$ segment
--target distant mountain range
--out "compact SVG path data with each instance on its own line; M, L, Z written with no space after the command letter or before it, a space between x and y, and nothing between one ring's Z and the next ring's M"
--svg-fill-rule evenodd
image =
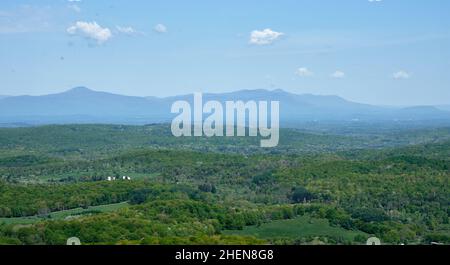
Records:
M436 108L446 111L450 111L450 105L440 105L435 107L438 107Z
M0 97L0 123L24 123L35 124L58 123L111 123L140 124L170 122L174 115L170 113L172 103L179 100L193 101L192 95L184 95L164 98L150 97L134 97L96 91L83 87L77 87L62 93L39 96L20 96ZM337 96L322 96L307 94L299 95L280 90L261 90L243 90L229 93L211 94L203 94L203 100L216 100L222 102L229 100L235 101L240 100L246 101L253 100L280 101L280 118L283 123L290 123L310 121L370 121L425 120L450 120L450 108L429 106L418 106L403 108L384 107L352 102Z

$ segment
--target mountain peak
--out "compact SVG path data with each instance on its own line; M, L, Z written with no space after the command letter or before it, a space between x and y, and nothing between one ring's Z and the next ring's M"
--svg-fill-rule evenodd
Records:
M278 88L273 90L272 91L272 92L281 93L288 93L282 89Z
M79 87L75 87L65 92L72 93L81 93L90 92L94 92L94 91L86 87L80 86Z

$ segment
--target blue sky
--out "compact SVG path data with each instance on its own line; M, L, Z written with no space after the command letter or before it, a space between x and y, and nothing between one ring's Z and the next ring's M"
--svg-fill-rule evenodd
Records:
M93 89L129 95L148 96L167 96L195 92L223 92L244 89L283 89L294 93L333 94L358 102L388 105L413 105L450 104L450 0L384 0L380 1L358 0L286 0L274 1L256 0L198 1L180 0L149 1L103 0L44 0L40 1L2 0L0 4L0 95L36 95L61 92L75 86L86 86Z

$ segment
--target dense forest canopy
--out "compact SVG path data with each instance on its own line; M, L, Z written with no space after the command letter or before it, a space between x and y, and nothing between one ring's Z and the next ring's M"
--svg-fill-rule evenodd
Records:
M351 244L362 244L369 236L376 236L388 244L411 244L450 243L449 215L450 211L450 128L394 128L382 131L377 126L340 129L334 135L324 126L295 129L282 129L279 147L270 149L259 149L259 140L253 137L215 138L176 138L171 136L169 126L164 124L141 126L104 125L66 125L0 129L0 244L64 244L68 237L77 236L86 244Z

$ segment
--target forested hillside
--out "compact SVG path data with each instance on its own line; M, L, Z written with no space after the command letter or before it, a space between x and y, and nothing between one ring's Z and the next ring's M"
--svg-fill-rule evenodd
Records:
M369 129L363 133L351 133L336 135L327 132L293 129L282 129L280 146L274 149L260 149L256 138L177 138L170 136L167 125L130 126L108 125L67 125L0 129L0 244L64 244L68 237L77 236L86 244L312 244L361 244L370 236L376 236L389 244L411 244L450 243L449 215L450 211L450 130L445 128L432 130L406 129L383 132Z

